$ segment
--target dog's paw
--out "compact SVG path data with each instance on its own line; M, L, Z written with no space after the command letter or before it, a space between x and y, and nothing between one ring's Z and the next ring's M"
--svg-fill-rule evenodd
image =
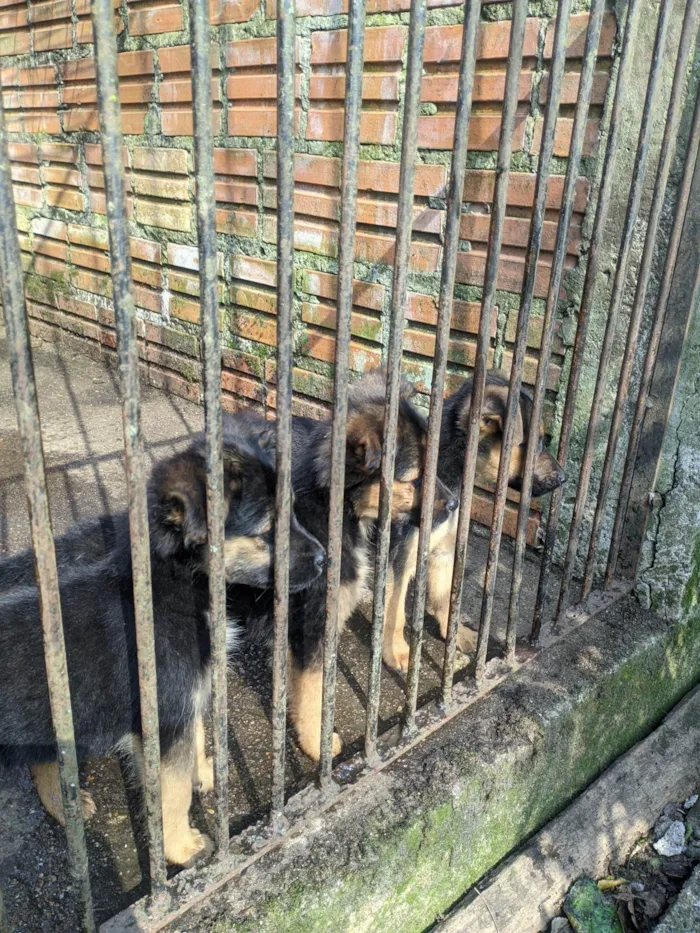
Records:
M478 633L463 625L460 625L457 634L456 644L459 651L465 654L473 654L476 650L478 638Z
M214 765L212 757L208 756L198 763L193 784L194 787L199 793L204 794L211 792L214 787Z
M189 828L188 832L174 839L166 840L165 851L166 858L169 863L185 867L189 867L201 858L209 855L213 852L214 846L212 840L206 835L193 828Z
M332 751L334 757L340 754L342 750L343 746L342 740L338 734L334 731L332 739Z
M408 643L404 640L398 643L394 643L389 646L385 646L383 652L383 660L386 666L390 669L404 674L408 671L410 651Z
M317 762L320 760L320 736L315 736L305 735L298 733L297 735L298 743L301 749L312 761ZM340 754L342 750L343 744L338 734L334 731L332 739L332 753L334 757Z
M95 814L97 809L94 799L88 791L80 789L80 793L83 819L88 820L92 818Z

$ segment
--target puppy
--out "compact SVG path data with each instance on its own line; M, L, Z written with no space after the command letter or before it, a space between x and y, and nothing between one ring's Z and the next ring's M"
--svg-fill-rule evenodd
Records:
M375 555L386 394L384 373L372 372L354 384L349 390L338 623L340 629L371 592ZM320 755L321 712L326 581L324 575L290 600L288 672L290 717L301 749L315 761ZM326 547L328 535L332 420L317 421L297 416L293 420L293 486L296 512L302 525ZM397 450L392 497L392 535L401 535L405 528L417 529L420 519L421 491L427 431L426 419L412 405L413 387L402 385L397 433ZM256 638L271 637L271 596L252 599L248 593L247 626ZM440 481L435 492L434 526L444 523L457 511L457 501ZM395 652L408 652L402 627L399 644L393 631L385 631L383 654L386 662L396 666ZM403 611L404 581L389 573L387 603ZM274 424L261 421L260 430L266 434L269 448L274 448ZM334 755L342 750L339 736L333 736ZM235 600L239 608L245 602L246 594L240 591Z
M208 838L189 825L189 812L193 782L206 791L212 786L212 764L205 756L202 714L207 702L210 682L210 640L208 618L206 471L203 446L199 443L155 466L148 489L155 646L157 673L165 854L169 862L185 866L212 848ZM131 559L127 525L119 519L111 546L104 556L63 570L61 601L78 759L105 755L118 748L132 750L138 773L142 773L141 733ZM0 761L8 765L29 764L44 807L63 823L54 740L45 670L37 589L20 586L0 598ZM231 423L225 435L225 563L228 582L258 587L269 586L272 578L275 472L268 454L251 439L231 432ZM320 577L325 557L323 549L294 519L291 528L294 577L307 584ZM82 792L84 815L94 811L94 803ZM76 543L70 539L63 550L67 556Z
M509 487L517 491L521 488L528 441L532 430L538 431L539 445L533 476L532 497L538 497L547 494L563 484L566 475L559 463L544 449L544 433L542 425L532 425L532 396L527 389L521 388L516 419L514 440L509 465ZM509 380L491 371L487 375L483 407L481 411L475 481L481 487L492 487L496 485L502 448ZM451 396L446 399L443 408L438 464L439 478L458 496L462 483L473 384L470 378ZM457 515L431 536L427 575L426 611L437 619L442 637L446 639L456 540ZM403 574L401 588L405 592L416 571L417 534L405 538L402 549L398 549L394 557L397 574ZM386 625L398 642L402 636L405 620L402 607L392 606L392 614L388 616ZM474 649L474 632L462 626L458 634L458 645L463 652ZM407 656L401 656L396 669L407 670Z

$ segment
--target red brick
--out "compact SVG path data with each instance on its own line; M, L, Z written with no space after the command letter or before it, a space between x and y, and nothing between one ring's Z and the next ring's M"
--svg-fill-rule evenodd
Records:
M192 109L187 110L164 110L161 114L161 125L163 134L169 136L187 135L192 137L193 133L193 118ZM220 110L214 108L212 119L212 127L214 135L219 135L220 123Z
M277 282L276 263L272 261L251 257L239 253L232 256L231 265L231 273L234 278L269 286L276 287Z
M367 144L378 144L391 145L395 141L397 125L397 114L383 111L363 111L360 120L360 142ZM344 110L309 110L306 138L310 139L328 141L339 141L343 140L344 124Z
M164 391L195 402L199 402L200 398L200 390L198 385L190 382L178 375L164 371L152 364L148 368L148 377L149 383L155 387Z
M355 261L393 265L395 241L393 237L382 236L370 234L360 231L356 236ZM414 241L411 246L410 261L410 270L417 272L435 272L438 268L440 249L437 245L420 241Z
M152 266L142 264L135 261L132 265L134 281L152 288L157 289L161 288L163 283L163 278L161 270ZM131 252L133 257L133 248Z
M573 118L560 117L557 122L554 144L554 155L565 157L569 154L573 129ZM591 155L596 151L599 129L599 120L588 120L586 126L583 149L583 155ZM533 136L532 151L538 152L541 146L542 130L543 125L542 121L538 121Z
M8 55L6 56L26 54L30 51L30 37L28 31L23 31L0 35L0 55ZM44 45L44 48L58 47ZM60 47L69 47L72 43L69 41L67 46Z
M41 186L41 179L39 169L35 167L31 167L24 165L11 165L11 177L13 181L27 184Z
M92 250L71 247L71 261L76 265L97 271L107 273L110 269L110 262L109 258L106 254Z
M307 323L335 330L337 316L335 307L327 304L304 302L302 306L302 320ZM357 312L351 312L351 335L376 342L381 342L382 334L382 322L375 317Z
M85 158L88 165L101 165L103 164L101 144L95 144L85 143ZM123 157L124 165L128 167L129 163L129 152L125 145L123 148Z
M41 189L30 188L22 185L13 185L13 190L15 202L19 205L33 207L42 207L42 193Z
M232 100L264 100L275 101L277 94L277 80L276 75L257 74L251 75L241 74L243 75L230 75L227 80L226 88L228 97ZM301 92L301 75L297 74L295 78L295 96L299 99Z
M495 173L490 170L479 170L473 169L466 172L464 192L464 200L468 202L489 204L493 201ZM520 207L531 207L534 203L536 176L530 173L511 172L509 176L507 204ZM557 209L561 207L564 185L564 176L550 176L548 185L546 205L548 209ZM588 196L588 181L581 176L577 181L574 208L576 212L582 213L585 209Z
M335 258L338 253L338 230L323 224L319 224L306 221L297 221L294 226L294 247L298 250ZM276 242L277 226L276 218L266 216L263 222L263 239L271 243Z
M493 522L493 514L494 508L493 499L489 494L474 490L471 514L474 521L483 526L491 528ZM518 517L518 510L508 503L504 512L503 521L503 533L510 537L515 537ZM528 520L526 535L527 545L534 546L537 542L537 529L540 521L536 515L531 514Z
M192 86L190 77L176 80L172 79L164 81L159 88L159 100L163 103L171 103L192 102ZM218 78L214 77L211 81L211 97L212 101L221 101L221 95Z
M460 220L460 238L466 240L474 240L480 242L487 243L489 238L490 216L486 214L462 213ZM507 217L504 225L503 244L526 248L528 243L530 227L530 219L523 217ZM553 221L545 221L543 225L541 248L548 251L553 251L555 244L558 224ZM575 254L579 253L581 242L581 236L580 225L571 225L570 232L568 251Z
M33 247L33 251L38 254L65 261L67 260L68 251L66 243L52 239L44 239L39 237L35 237Z
M451 330L457 330L475 335L478 331L482 304L478 302L469 302L453 300L450 322ZM432 325L437 325L437 299L431 296L408 292L407 319L421 324ZM495 305L492 316L491 337L496 335L498 310Z
M270 346L276 346L276 324L274 319L262 318L258 313L250 313L237 310L231 313L230 322L230 328L231 332L247 339Z
M363 77L362 94L363 100L370 100L386 102L398 100L398 75L391 74L381 75L370 74ZM345 99L345 75L311 75L309 87L309 98L314 99Z
M157 198L185 201L189 200L189 183L187 179L164 176L141 175L134 173L131 178L132 190L137 194Z
M458 74L438 74L425 76L422 81L421 94L421 101L438 102L457 102ZM503 102L505 88L505 72L489 72L475 75L473 101ZM526 101L530 99L533 76L533 72L523 72L520 76L518 100Z
M222 347L222 362L224 367L251 376L261 378L263 371L263 365L261 360L253 354L241 350Z
M73 285L86 291L102 295L105 297L110 297L112 293L111 281L109 277L82 270L74 269L72 275L72 281Z
M215 183L215 201L220 202L255 205L257 205L258 197L258 190L257 185L250 183L246 183L229 180L217 180Z
M310 329L307 329L302 338L302 351L313 358L332 363L335 358L335 337L326 333ZM350 367L355 371L363 372L369 368L373 368L381 365L381 353L355 341L350 342Z
M406 26L367 27L365 34L364 62L400 62L407 34ZM321 31L312 33L311 42L311 64L345 63L347 53L347 29L331 31Z
M66 185L74 187L80 187L82 179L81 172L64 167L46 166L43 170L44 179L48 183L53 183L59 185Z
M35 236L49 237L51 238L65 241L67 238L67 225L61 221L52 220L45 218L37 217L32 220L31 229Z
M160 201L148 201L136 200L135 209L135 215L138 222L148 225L164 229L188 232L192 229L192 212L189 205L178 205Z
M560 104L573 104L577 103L580 78L579 72L566 72L563 79ZM610 76L605 72L596 72L593 78L590 103L601 105L604 103ZM549 85L549 74L545 74L540 85L540 102L545 104Z
M210 18L211 24L215 26L228 23L239 23L249 21L259 7L259 0L211 0L210 7Z
M179 149L149 148L135 147L133 151L133 167L138 170L145 171L165 172L188 175L188 154L186 150Z
M54 113L27 113L18 115L10 112L6 116L6 129L8 132L25 133L38 133L57 134L61 132L61 128L58 116Z
M582 58L584 53L589 14L584 12L570 17L567 38L567 58ZM613 44L617 29L615 15L611 12L605 12L603 21L598 49L598 56L611 57ZM553 19L548 26L543 56L547 59L552 57L556 19Z
M441 149L448 150L452 148L454 137L454 115L439 114L434 116L419 117L418 144L420 148ZM472 115L469 134L469 148L473 151L494 151L498 149L501 124L501 116L477 113ZM515 130L513 136L513 149L517 151L523 147L527 114L521 113L516 116Z
M141 35L148 35L179 31L183 28L182 9L180 5L164 7L157 7L153 9L141 9L134 11L130 11L128 15L129 33L134 36Z
M33 29L33 46L34 52L45 51L67 48L71 48L73 44L72 31L72 23L65 24L53 24L48 27ZM4 54L19 54L16 52L12 53L6 52ZM28 40L27 47L24 51L28 51Z
M246 107L229 108L228 115L228 136L264 137L275 136L277 131L277 116L276 107L258 108ZM300 112L298 107L295 111L295 133L299 132Z
M257 38L234 41L227 46L225 52L225 66L234 68L257 67L276 64L276 54L277 42L275 37Z
M20 29L28 25L27 11L23 8L16 8L0 14L0 31L16 29ZM70 10L68 14L70 17Z
M63 116L64 132L75 132L83 130L99 131L99 122L97 110L89 110L77 109L67 111ZM121 119L122 130L125 135L142 135L144 131L145 112L122 111Z
M119 77L129 77L145 75L152 75L154 71L153 53L149 50L144 51L122 52L117 54L117 68ZM57 67L65 82L78 81L95 81L95 67L93 58L84 58L76 60L58 63ZM53 84L53 80L41 83Z
M261 383L245 377L223 370L221 375L222 389L255 401L262 402L264 392Z
M214 148L214 171L218 174L257 176L257 155L256 150Z
M461 58L462 25L435 26L426 28L424 58L425 63L459 62ZM477 47L477 56L478 60L500 59L507 60L510 40L511 23L507 20L487 23L483 21L480 26ZM540 20L533 18L527 18L523 50L523 58L535 57L537 53Z
M79 224L68 224L68 239L71 244L79 245L107 251L109 247L108 231L105 229Z
M189 45L177 46L159 49L157 53L158 57L160 70L164 73L171 73L180 72L189 74L191 70L191 49ZM210 62L213 69L217 69L219 62L219 46L215 43L212 44Z
M234 305L269 314L276 314L277 310L277 298L274 292L258 290L237 285L232 285L230 291L231 300Z
M464 284L482 285L484 280L486 256L484 252L475 250L470 252L458 254L457 269L457 281ZM499 262L498 287L511 292L519 293L522 287L524 272L524 259L519 256L502 255ZM536 297L546 297L549 283L550 271L550 266L549 262L542 260L538 263L537 270L535 292ZM573 260L566 264L569 268Z
M26 109L46 109L59 107L58 91L42 89L40 90L23 90L20 92L21 106Z
M303 270L302 290L318 297L335 300L337 296L337 285L338 279L336 275L309 270ZM353 284L353 304L378 311L382 310L385 292L384 286L355 280Z
M90 209L95 213L102 215L106 215L106 198L103 191L95 191L91 190L89 193L89 199ZM127 215L130 219L133 214L133 198L128 194L126 207L127 209Z
M83 195L79 192L71 189L54 187L47 187L46 190L47 201L50 206L59 207L70 210L81 211L85 209L85 204Z
M21 69L16 66L11 66L0 70L0 82L3 87L18 86L22 87L47 85L52 88L55 84L55 70L53 65L44 65L35 67Z
M34 143L28 143L8 142L8 150L10 159L15 162L20 162L38 164L39 162L38 146Z
M256 237L258 233L258 213L245 211L216 209L215 214L215 222L217 231L224 234L248 237Z

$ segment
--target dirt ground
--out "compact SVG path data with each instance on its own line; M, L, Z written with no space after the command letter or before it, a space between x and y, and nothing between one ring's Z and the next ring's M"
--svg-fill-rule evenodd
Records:
M123 437L116 374L105 366L59 346L43 345L34 352L53 525L58 535L79 519L125 507L122 449ZM64 833L43 811L26 771L0 772L0 882L12 930L21 933L73 933L77 928L68 874ZM126 785L118 759L85 761L82 780L94 796L98 809L87 830L91 879L98 921L103 921L147 892L147 863L137 792ZM231 669L229 686L230 809L234 834L264 816L269 804L271 774L270 673L266 657L247 647ZM11 553L29 545L29 530L5 341L0 344L0 553ZM364 732L370 627L359 613L341 637L336 720L348 757L361 749ZM154 462L186 444L202 425L202 408L149 387L142 387L142 425L150 457ZM444 646L428 623L421 677L421 703L437 694ZM472 533L469 579L465 588L465 618L478 610L486 544L483 529ZM398 723L403 705L404 678L383 669L380 730ZM500 578L505 583L496 599L493 632L495 653L504 633L512 553L507 541L502 549ZM289 737L287 779L290 792L312 779L313 766ZM525 574L522 598L525 633L537 581L533 557L532 572ZM204 828L212 818L214 801L205 798L195 803L195 819Z

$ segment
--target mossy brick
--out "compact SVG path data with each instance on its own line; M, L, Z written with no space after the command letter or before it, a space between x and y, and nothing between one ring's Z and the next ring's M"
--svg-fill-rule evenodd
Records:
M623 933L623 929L614 906L599 889L595 881L589 878L583 877L576 881L567 895L564 905L564 912L575 933Z

